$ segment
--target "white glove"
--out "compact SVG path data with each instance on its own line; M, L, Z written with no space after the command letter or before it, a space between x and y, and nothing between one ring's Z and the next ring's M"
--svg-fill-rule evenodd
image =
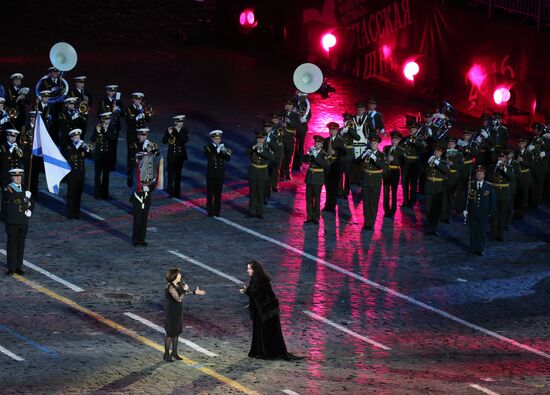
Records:
M545 158L546 154L543 150L540 154L541 159L542 158Z
M385 129L381 129L381 131L380 131L382 135L386 135L386 133Z
M435 160L435 156L433 155L429 158L428 162L433 162Z
M116 106L115 109L116 112L121 112L121 108L118 106Z
M31 210L25 210L24 215L25 213L25 216L30 218L32 214Z
M457 144L459 147L463 147L467 146L467 145L466 141L462 140L458 140Z
M135 119L138 120L143 119L145 115L143 114L145 113L139 113L141 114L137 115Z
M467 217L468 213L467 209L466 211L465 209L463 212L464 217Z
M483 141L482 140L480 136L478 136L474 141L479 144Z
M544 133L543 136L544 138L549 139L550 139L550 132L546 133Z
M484 130L481 132L481 137L482 135L485 139L486 138L490 135Z
M72 120L74 120L79 117L79 113L77 112L76 112L72 115L71 119L72 117Z
M532 151L536 148L535 147L533 144L529 144L531 145L528 145L527 149L530 151Z
M376 160L377 159L377 155L376 157L375 153L372 153L370 156L370 157L372 160Z
M434 164L438 166L440 164L440 160L439 159L435 159L434 162Z
M32 192L30 191L25 191L25 197L29 199L31 198L32 194Z
M0 121L0 124L4 124L4 123L8 122L8 118L6 116L4 119L3 117Z
M149 192L150 188L149 190L149 186L146 185L145 184L142 188L144 192Z
M428 135L431 136L433 135L432 129L430 128L428 128Z

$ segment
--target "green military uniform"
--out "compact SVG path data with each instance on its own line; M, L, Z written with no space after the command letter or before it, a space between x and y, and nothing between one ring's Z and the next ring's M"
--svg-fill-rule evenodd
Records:
M549 141L541 136L533 138L528 148L532 154L534 162L534 165L532 173L532 182L529 195L529 206L533 208L538 208L542 202L543 198L543 193L546 175L549 169L550 145L550 141Z
M373 228L375 223L382 184L383 174L386 169L386 164L384 152L377 151L366 157L362 164L362 168L363 172L361 186L362 184L363 213L364 217L364 223L363 230L369 230ZM374 139L380 139L376 135Z
M446 152L446 159L449 166L449 175L446 184L443 201L442 210L442 221L448 223L453 211L458 212L460 202L464 198L459 194L460 190L459 187L464 178L464 159L462 153L456 149L448 149Z
M417 200L418 183L420 172L420 155L424 149L422 142L418 139L408 136L399 143L404 150L404 152L401 164L402 191L403 195L403 201L402 206L413 208ZM413 124L410 128L418 128L418 124Z
M274 156L266 143L261 146L252 147L247 150L247 154L250 158L251 162L248 172L250 195L249 210L251 215L258 218L263 218L263 203L265 199L265 193L270 180L269 176L268 167L269 163L274 159ZM265 132L257 132L257 137L265 137Z
M324 139L323 149L327 154L329 165L325 172L325 185L326 197L323 211L334 212L336 206L338 193L341 159L342 156L346 155L346 151L344 139L341 136L337 135L335 136L330 136ZM339 128L339 124L330 122L327 126L330 130L330 127Z
M515 208L515 217L521 220L524 216L524 212L528 205L528 196L532 181L532 171L534 167L534 162L532 154L526 149L516 151L516 159L519 163L520 167L520 171L516 186L516 195L514 204Z
M288 111L288 106L282 114L283 122L283 126L285 129L283 137L284 152L280 175L282 179L291 180L291 174L290 169L295 148L296 131L300 124L300 118L298 114L293 111ZM289 106L293 104L292 100L288 100L284 103Z
M353 143L355 141L359 141L361 138L354 127L350 127L344 126L339 133L340 138L342 138L344 142L345 154L340 157L339 179L338 184L338 195L342 197L346 197L349 195L351 186L351 179L352 169L355 158ZM344 122L348 121L344 116Z
M457 211L461 212L465 210L467 189L471 179L471 175L473 167L474 159L477 153L476 144L471 140L458 140L457 145L459 150L463 156L463 161L464 165L462 175L462 179L458 187L458 191L457 193L460 197L458 201ZM469 131L465 131L465 135L467 133L474 134ZM469 138L472 139L473 135Z
M520 165L518 161L514 159L507 159L506 165L512 169L512 174L511 172L509 180L510 186L510 197L511 195L510 209L508 213L506 224L506 230L507 230L512 220L514 211L514 204L517 193L517 183L521 173L521 169ZM506 151L508 157L508 153L515 152L512 150Z
M303 161L309 164L305 179L306 185L306 201L307 223L319 223L320 213L320 200L321 192L325 179L325 173L329 166L329 163L326 152L314 150L313 146L303 158ZM313 136L316 142L325 140L320 136Z
M432 157L428 162L426 169L426 177L424 189L425 195L426 217L426 233L429 235L433 235L437 236L437 231L438 221L441 215L441 210L443 202L445 186L446 181L449 174L450 170L446 162L442 159L437 160ZM439 146L434 149L438 149L443 150Z
M265 198L268 200L271 192L278 192L278 186L279 176L284 155L284 140L283 142L284 129L278 124L273 126L266 139L266 141L270 149L273 153L274 158L268 166L270 181L268 185ZM273 114L274 118L277 114Z
M384 184L384 192L383 203L385 215L387 217L393 217L397 209L397 192L400 176L400 169L404 159L405 149L400 145L394 146L392 145L384 147L384 153L387 165L387 170L383 178ZM395 137L401 139L402 137L401 133L393 130L390 134L393 139ZM390 155L393 159L389 159ZM390 191L391 193L391 201L390 198Z
M489 176L489 181L494 189L495 197L495 209L494 214L491 219L491 231L493 238L499 241L503 241L504 231L507 225L511 210L510 178L511 180L513 177L513 171L512 167L506 164L503 158L503 162L494 166Z
M486 232L489 216L493 215L495 210L495 193L493 187L486 181L479 182L475 180L470 183L468 195L467 215L470 232L470 252L483 256L486 244Z

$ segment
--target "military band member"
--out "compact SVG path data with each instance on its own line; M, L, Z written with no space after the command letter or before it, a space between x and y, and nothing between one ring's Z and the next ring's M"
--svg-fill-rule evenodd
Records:
M209 133L211 141L204 149L204 153L207 159L207 170L206 174L207 186L207 212L209 217L214 216L219 217L221 210L221 200L225 174L225 162L230 160L232 153L221 141L223 133L221 130L214 130Z
M363 173L361 186L362 186L363 209L364 221L363 230L372 230L375 224L382 184L383 174L386 170L386 162L384 153L378 150L379 143L381 142L381 136L375 135L370 142L370 149L365 152L362 163Z
M325 169L325 186L326 196L323 211L330 212L335 212L337 200L340 172L340 160L346 153L345 143L342 137L339 135L340 125L335 122L330 122L326 125L329 131L329 136L324 139L323 148L327 155L327 159L329 163L329 167Z
M146 127L150 120L150 114L145 113L145 109L142 103L145 94L139 92L134 92L131 96L132 104L128 106L125 112L126 125L127 141L128 148L136 139L136 129ZM127 185L132 187L133 179L133 159L129 154L127 157Z
M161 154L157 144L148 139L150 129L143 127L145 128L138 128L136 132L137 134L137 140L131 145L130 150L130 155L132 156L134 163L139 162L143 156L151 156L155 157ZM149 181L154 177L149 177L145 179ZM136 171L135 165L132 170L133 172ZM153 185L148 185L151 187ZM144 179L142 176L142 180Z
M450 171L446 161L442 157L444 149L441 145L435 145L433 154L429 159L427 163L425 187L426 225L426 235L438 236L437 230L439 218L441 217L441 212L444 196L445 184Z
M17 140L20 134L20 132L14 129L6 129L6 141L0 145L0 186L3 188L8 185L11 179L9 171L14 168L23 168L24 164L24 157L22 148L18 145Z
M418 184L420 172L420 155L424 149L424 145L420 138L415 137L419 127L418 123L411 123L409 126L409 136L402 140L401 144L404 150L401 175L402 179L403 207L413 208L417 201Z
M85 103L89 106L93 105L93 99L91 94L89 90L85 86L87 78L86 76L78 76L73 78L75 87L69 91L69 97L73 97L77 98L77 104ZM84 135L84 130L82 135Z
M109 112L112 114L111 124L113 125L115 132L115 138L109 147L109 151L107 156L110 163L110 170L113 171L117 161L117 152L118 140L121 129L121 118L123 111L122 103L120 97L119 86L115 84L105 86L105 95L99 103L98 110L98 115Z
M488 139L492 132L493 121L490 115L486 113L483 113L480 118L482 124L479 131L478 135L475 140L477 147L477 151L476 162L478 165L489 166L492 164L492 157L494 149L493 143Z
M64 82L60 76L58 68L51 66L53 67L48 68L48 76L40 82L38 89L41 97L43 91L50 91L50 95L53 97L62 97L61 93L65 88ZM48 128L48 131L54 142L58 145L60 144L59 135L59 116L63 107L63 103L49 101L48 104L48 121L46 124ZM45 109L39 108L42 113L44 118L46 113Z
M6 90L6 108L13 108L17 110L17 117L12 122L15 129L20 130L25 125L26 119L26 106L30 105L29 88L24 88L20 86L24 77L22 73L15 73L10 76L10 80L12 81L12 86L9 86Z
M133 218L132 241L133 246L147 246L147 242L145 241L147 230L147 224L148 216L151 204L151 197L152 189L150 186L151 181L147 182L137 179L138 186L137 188L130 197L130 202L133 206Z
M491 230L492 236L496 241L504 241L504 231L506 228L510 214L511 208L510 179L514 177L513 170L510 166L507 165L505 151L499 150L497 154L497 161L496 165L492 166L492 170L488 176L488 180L491 184L495 193L495 209L494 214L491 219Z
M471 179L474 160L477 150L477 146L473 139L473 131L469 129L465 129L463 132L463 137L457 141L457 149L462 153L464 166L463 175L461 182L458 187L457 193L460 197L457 208L458 212L463 212L465 208L467 196L466 195L468 186Z
M509 179L510 187L510 192L511 200L506 223L505 230L508 230L510 224L515 213L514 204L517 193L517 183L521 173L521 167L519 163L515 158L515 150L509 149L505 151L506 159L506 164L508 168L513 169Z
M52 126L53 119L52 112L52 107L49 100L50 99L51 91L47 90L40 91L37 103L37 109L41 115L48 132Z
M71 171L67 176L67 217L70 219L81 219L81 214L80 210L81 202L81 198L84 190L85 178L85 159L91 155L92 147L84 142L81 138L82 133L81 129L75 128L68 133L71 141L65 145L62 151L64 156L71 167Z
M10 119L8 111L6 109L6 101L4 97L0 97L0 136L1 138L4 134L4 133L7 128L13 128L13 126L11 123L11 119Z
M250 197L249 210L251 216L263 219L263 203L265 200L265 194L270 178L269 179L268 165L275 157L265 142L266 138L266 134L264 130L256 132L256 143L250 148L245 151L250 158L251 162L248 173L249 181Z
M95 199L110 199L109 188L109 181L112 162L112 146L116 138L115 124L111 123L112 117L112 112L100 113L101 123L96 126L92 135L91 141L95 143L94 156L95 165L94 186L94 193Z
M532 174L532 182L529 194L529 207L537 209L543 201L543 194L546 175L549 170L550 139L546 139L542 136L544 130L541 124L534 128L534 133L527 148L531 153L533 157L534 163Z
M168 144L167 165L168 169L168 179L167 192L170 197L179 198L181 197L181 175L184 164L188 157L186 146L189 140L189 132L184 126L185 115L178 115L173 117L174 125L167 128L162 140L162 144Z
M524 136L521 136L518 140L518 149L515 158L519 163L520 167L520 172L517 180L516 189L517 187L514 205L515 210L514 215L516 219L523 219L525 211L528 205L529 190L532 182L532 172L534 165L533 157L527 148L528 139Z
M400 169L404 159L405 151L403 147L399 144L403 136L399 131L394 130L390 133L391 141L391 145L384 147L383 153L384 152L387 168L383 178L383 185L384 193L383 202L385 217L392 218L395 214L397 207L397 192L400 176ZM390 198L390 191L391 193L391 201Z
M478 166L476 169L476 179L469 184L467 211L464 213L467 218L470 231L470 253L480 255L484 255L486 244L486 230L490 216L494 216L496 203L495 196L495 192L493 188L489 183L485 181L485 176L486 170L484 166Z
M465 199L460 193L460 186L464 178L464 159L462 154L456 147L457 139L453 137L449 137L447 144L447 149L445 155L445 159L450 170L445 186L442 210L442 222L449 223L453 213L459 213L458 209L461 201Z
M25 241L28 230L28 221L32 214L31 191L23 191L22 180L24 170L19 168L9 169L9 174L12 182L3 188L2 199L2 218L4 222L7 236L7 244L6 248L7 254L7 274L10 275L16 274L23 275L24 271L22 269L25 245Z
M83 134L86 127L87 121L80 113L75 107L77 100L75 97L67 97L64 101L65 107L63 111L59 117L59 123L60 139L64 146L66 144L70 141L69 132L75 129L80 129Z
M314 135L314 144L308 151L304 157L304 162L309 163L309 166L305 177L306 187L306 208L307 218L305 223L311 223L318 224L320 217L320 199L325 177L325 169L329 167L329 162L327 157L327 153L323 151L323 146L324 138L319 135Z
M308 123L311 118L311 105L306 93L297 90L295 101L294 110L299 116L300 122L297 126L296 133L296 141L292 167L293 171L300 171L303 159L305 138L308 130Z
M358 132L358 127L354 121L353 115L344 112L343 117L344 125L337 135L344 141L345 153L339 158L340 165L339 169L338 192L338 196L345 198L347 198L351 190L352 176L352 169L355 159L355 154L353 145L354 141L360 141L361 137ZM362 105L359 103L359 111Z
M267 143L274 155L274 160L269 164L270 183L266 195L268 200L271 192L278 192L278 184L280 171L284 154L284 141L283 141L285 130L281 123L282 114L278 113L271 113L271 121L266 140Z
M293 101L289 99L284 102L284 107L282 127L286 129L283 136L284 154L281 169L280 179L291 180L291 167L294 151L295 153L295 143L296 131L300 126L300 118L298 114L293 111L294 107Z
M369 140L380 134L385 136L385 130L384 128L382 114L376 111L377 104L376 99L372 98L367 101L367 111L366 124L367 130L363 132L368 131L368 136Z
M356 115L352 119L355 129L360 137L356 141L364 140L369 138L369 128L367 124L367 116L366 111L367 105L363 102L355 102L356 111ZM344 119L344 123L346 123L349 116L348 114L345 114Z

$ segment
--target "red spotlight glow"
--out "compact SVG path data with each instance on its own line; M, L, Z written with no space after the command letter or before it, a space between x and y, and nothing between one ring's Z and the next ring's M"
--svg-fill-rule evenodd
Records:
M493 96L494 102L498 105L508 102L510 99L510 92L507 88L503 87L502 87L495 89Z
M414 77L419 73L420 69L418 64L414 61L410 61L405 64L405 65L403 69L403 73L406 78L411 81L414 81Z
M239 24L244 28L254 28L257 24L257 20L256 22L254 11L251 9L246 9L241 12L241 13L239 17Z
M239 22L241 26L244 26L246 22L246 14L243 10L243 13L242 11L239 18Z
M322 46L327 53L330 49L336 45L336 37L331 33L327 33L323 35L321 42Z
M391 56L392 50L390 46L388 45L383 45L382 49L384 57L385 58L389 58Z
M253 11L248 11L247 16L247 18L246 18L249 25L253 25L255 21L255 15Z
M486 73L484 69L481 65L477 64L474 64L470 69L467 74L468 79L470 80L473 85L479 88L482 84L486 77Z

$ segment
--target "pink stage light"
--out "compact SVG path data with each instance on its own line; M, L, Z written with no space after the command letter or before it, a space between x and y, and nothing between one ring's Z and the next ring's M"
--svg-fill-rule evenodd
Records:
M503 87L502 87L495 89L493 96L494 102L498 105L508 102L510 99L510 92L507 88Z
M256 26L257 24L257 20L256 22L254 11L251 9L246 9L241 12L241 13L239 17L239 23L242 27L247 28L252 28Z
M247 14L247 21L249 25L254 25L255 20L255 16L254 12L250 10Z
M485 79L486 78L486 74L484 69L481 65L477 64L474 64L470 69L467 74L467 76L471 83L475 86L480 87Z
M411 81L414 81L414 77L419 73L420 69L418 64L414 61L410 61L405 64L403 71L404 77Z
M323 35L321 42L322 46L327 53L330 49L336 45L336 37L331 33L327 33Z
M244 26L246 22L247 16L246 17L246 12L242 11L239 18L239 22L241 26Z

